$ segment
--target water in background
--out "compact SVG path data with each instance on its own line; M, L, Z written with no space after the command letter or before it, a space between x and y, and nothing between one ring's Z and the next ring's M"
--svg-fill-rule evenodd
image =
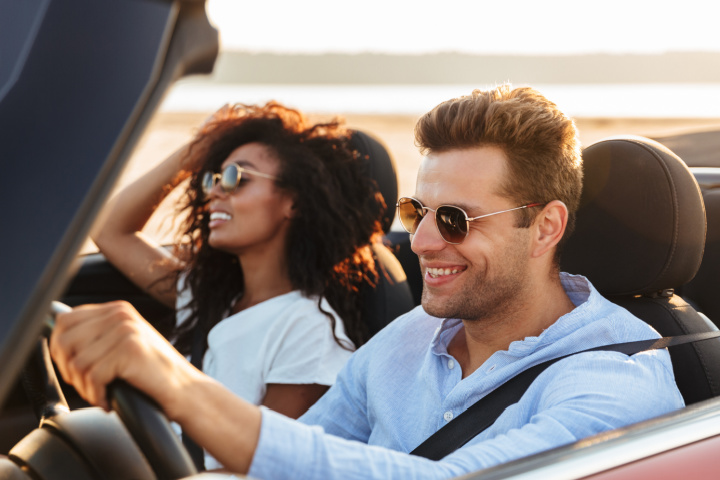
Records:
M461 85L259 85L219 84L191 81L178 83L172 88L161 107L161 111L212 111L226 103L238 102L251 104L262 103L272 99L307 112L322 113L420 115L442 101L469 93L479 86ZM533 85L569 115L575 117L656 118L720 118L720 84L572 84L568 85Z

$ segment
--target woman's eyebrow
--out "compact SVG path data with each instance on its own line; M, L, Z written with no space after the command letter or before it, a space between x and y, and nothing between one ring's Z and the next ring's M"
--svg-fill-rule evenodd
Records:
M252 162L248 160L241 159L239 160L233 160L229 162L223 164L222 168L232 163L237 165L241 167L250 169L257 170L257 168Z

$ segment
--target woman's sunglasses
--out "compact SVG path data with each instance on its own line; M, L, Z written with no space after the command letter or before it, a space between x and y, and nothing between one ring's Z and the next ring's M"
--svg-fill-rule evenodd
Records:
M216 173L208 171L203 174L201 185L203 193L207 198L216 184L219 183L222 190L227 194L232 194L237 188L240 183L243 173L247 173L274 180L279 180L276 176L244 168L236 164L232 163L224 168L221 173Z
M417 199L410 197L403 197L398 200L397 207L398 218L405 231L414 235L420 223L428 211L434 212L436 226L443 240L450 244L461 244L468 235L470 222L494 215L527 208L542 206L542 203L533 203L514 208L491 213L474 217L468 217L467 213L460 207L449 205L442 205L434 209L425 206Z

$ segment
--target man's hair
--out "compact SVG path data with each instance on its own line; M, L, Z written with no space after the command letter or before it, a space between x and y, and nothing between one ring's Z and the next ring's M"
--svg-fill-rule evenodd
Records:
M556 251L556 262L562 245L573 229L582 187L582 163L580 146L574 122L559 110L557 106L534 89L527 87L513 89L508 83L489 90L475 90L469 95L449 100L440 104L420 118L415 127L416 144L423 155L457 149L465 149L486 146L500 147L508 158L508 177L499 194L504 195L521 205L538 202L545 204L553 200L560 200L567 206L569 214L566 231ZM529 227L538 211L537 209L522 209L517 212L517 227Z

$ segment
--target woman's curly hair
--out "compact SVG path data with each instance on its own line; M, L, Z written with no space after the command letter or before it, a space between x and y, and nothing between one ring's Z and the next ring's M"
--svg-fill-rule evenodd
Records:
M243 293L243 274L237 256L212 248L208 243L209 227L201 181L202 171L217 171L230 154L240 146L253 142L261 143L276 156L280 164L277 186L290 193L294 201L294 213L287 233L286 254L291 285L305 296L318 298L318 308L323 297L342 319L348 336L357 347L367 340L367 328L361 317L362 307L359 292L364 285L374 286L378 278L370 244L379 240L382 233L380 220L386 206L374 183L364 172L360 157L349 148L349 132L337 121L311 125L303 114L271 101L263 106L235 105L219 112L203 127L190 147L190 156L197 156L199 171L193 174L180 206L187 215L177 247L191 245L185 269L178 273L192 293L192 299L188 305L189 315L174 331L175 346L183 353L190 354L196 329L200 329L205 349L209 330L227 315L233 304ZM335 331L335 321L333 316L323 310Z

